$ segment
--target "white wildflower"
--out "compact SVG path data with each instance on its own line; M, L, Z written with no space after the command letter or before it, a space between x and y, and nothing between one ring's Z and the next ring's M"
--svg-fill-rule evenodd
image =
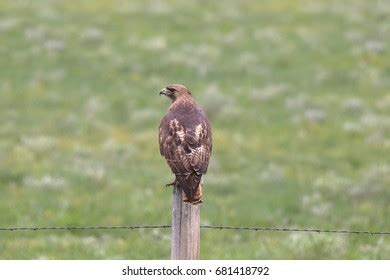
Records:
M37 177L31 176L26 177L23 182L25 186L31 187L42 188L47 188L56 189L64 187L66 182L64 178L48 174L41 177Z
M358 98L352 97L354 98L349 98L345 100L344 101L342 105L344 110L347 112L358 112L362 110L363 104L362 100Z
M51 52L60 52L64 50L65 48L65 43L63 40L57 39L49 39L45 41L43 45L43 48Z
M311 122L318 123L324 122L326 119L326 112L320 109L313 109L315 108L306 110L304 114L305 118Z

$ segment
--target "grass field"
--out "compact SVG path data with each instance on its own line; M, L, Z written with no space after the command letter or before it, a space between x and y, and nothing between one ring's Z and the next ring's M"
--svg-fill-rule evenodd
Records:
M103 0L87 1L15 1L0 1L0 227L21 226L63 226L147 224L170 224L171 190L162 187L173 179L164 160L160 157L157 143L158 125L169 104L168 99L158 96L159 89L173 82L187 85L213 122L214 146L212 161L205 182L202 223L213 225L319 228L390 231L390 1L329 1L201 1L120 1ZM207 259L390 259L390 237L378 236L221 231L204 229L201 238L201 258ZM127 231L0 232L0 259L168 259L170 254L170 229Z

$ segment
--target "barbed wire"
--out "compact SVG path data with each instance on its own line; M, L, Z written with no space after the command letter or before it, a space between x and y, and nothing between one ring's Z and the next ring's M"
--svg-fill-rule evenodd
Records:
M38 227L7 227L1 228L0 226L0 231L35 231L58 230L58 231L65 230L70 230L68 231L75 230L115 230L126 229L130 230L143 229L168 228L171 228L171 225L129 225L115 226L111 225L105 226L101 226L97 225L99 226L60 226Z
M231 230L247 231L280 232L290 232L313 233L345 234L366 235L390 235L390 231L355 230L329 229L303 228L260 227L227 226L200 225L200 227L204 229ZM162 229L171 228L171 225L121 225L117 226L111 225L99 225L95 226L66 226L28 227L0 227L0 231L7 231L11 232L22 231L61 231L84 230L126 230L149 229Z
M382 231L357 230L353 230L331 229L326 229L304 228L285 228L263 227L248 227L214 226L202 225L201 228L206 228L226 230L239 230L262 231L285 232L295 232L318 233L322 233L345 234L352 234L373 235L390 235L390 232Z

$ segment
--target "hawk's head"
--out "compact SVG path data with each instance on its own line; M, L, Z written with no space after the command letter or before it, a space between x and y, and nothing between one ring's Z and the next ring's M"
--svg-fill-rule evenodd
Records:
M168 97L173 101L174 101L180 97L188 95L191 96L191 92L184 86L179 84L171 84L161 90L159 94L162 95L162 94L167 96Z

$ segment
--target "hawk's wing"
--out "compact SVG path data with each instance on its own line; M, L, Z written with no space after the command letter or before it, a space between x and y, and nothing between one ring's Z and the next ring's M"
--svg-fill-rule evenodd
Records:
M211 131L210 124L207 118L203 112L199 110L199 115L196 119L182 122L179 119L169 115L166 115L161 122L159 132L160 153L165 157L173 173L177 175L189 175L195 173L199 175L205 174L207 171L212 148Z

